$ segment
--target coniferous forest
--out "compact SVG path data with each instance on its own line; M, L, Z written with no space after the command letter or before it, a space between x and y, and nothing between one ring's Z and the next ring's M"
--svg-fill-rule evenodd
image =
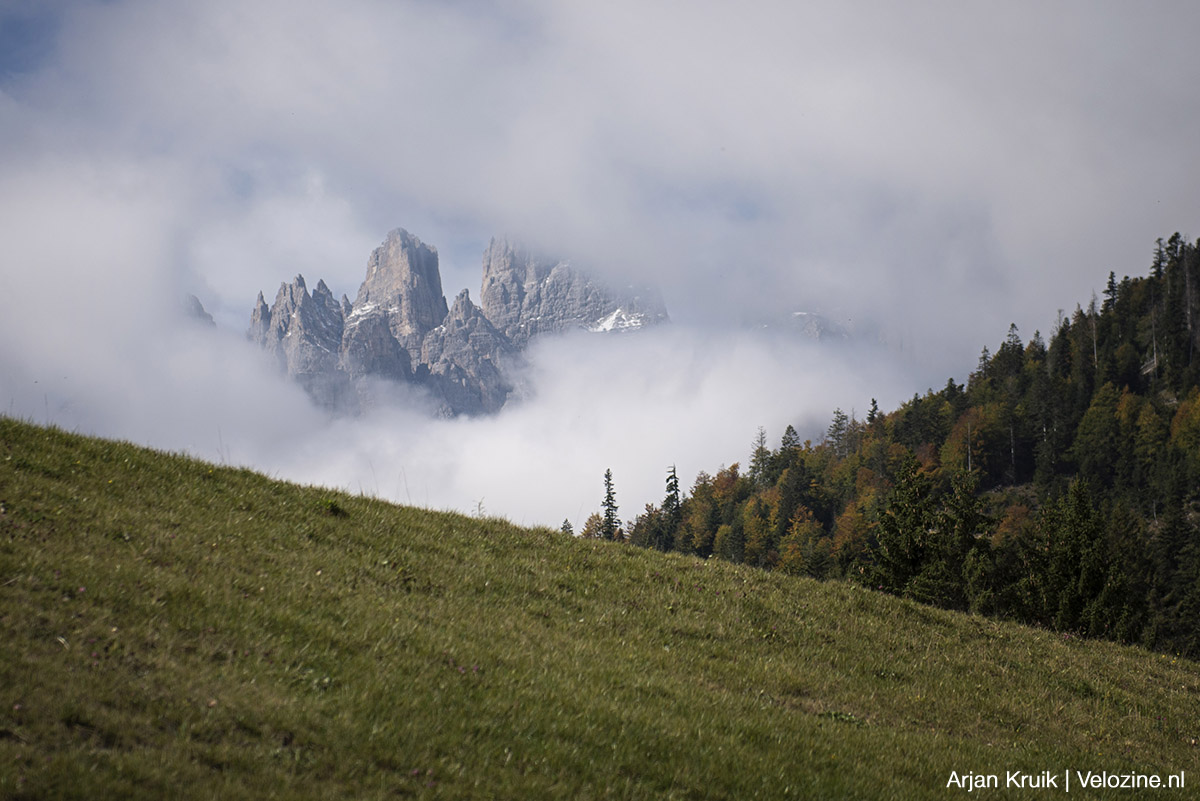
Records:
M837 409L821 443L802 442L790 425L774 450L760 428L749 462L698 475L689 493L681 492L674 467L667 472L664 502L650 505L627 526L629 541L639 546L709 557L823 579L849 580L925 603L1043 626L1066 634L1105 638L1200 658L1200 283L1200 241L1190 245L1177 234L1157 242L1148 276L1118 280L1110 273L1103 295L1059 318L1047 338L1036 332L1025 342L1014 325L994 353L985 348L965 386L952 380L883 414L872 399L865 421Z

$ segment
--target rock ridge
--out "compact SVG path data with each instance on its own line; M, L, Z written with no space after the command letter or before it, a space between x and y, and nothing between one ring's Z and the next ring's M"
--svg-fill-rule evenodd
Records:
M517 392L523 350L535 337L575 330L598 332L627 331L670 321L660 295L653 287L611 287L570 262L532 255L529 249L505 239L492 239L484 255L480 305L474 304L464 288L449 306L443 294L437 250L404 229L396 227L370 255L364 279L353 303L344 294L339 302L322 279L310 293L302 275L281 285L270 307L261 291L252 309L248 337L271 355L280 369L297 380L318 404L335 411L357 413L375 402L381 382L410 387L427 394L436 413L451 416L495 413Z
M630 285L618 288L600 281L588 271L575 266L571 262L536 255L520 244L493 238L484 254L480 304L484 314L520 348L537 336L576 330L599 332L633 330L670 321L661 296L654 287Z

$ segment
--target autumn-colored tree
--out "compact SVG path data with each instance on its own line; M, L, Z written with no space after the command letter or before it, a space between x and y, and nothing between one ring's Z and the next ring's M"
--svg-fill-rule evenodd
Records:
M599 539L603 537L603 516L598 512L593 512L585 521L583 528L581 529L580 536L585 539Z
M872 565L871 556L873 526L862 501L857 500L850 503L836 519L831 546L831 555L836 573L864 581Z
M782 571L797 575L806 575L816 578L823 578L829 573L832 566L832 543L820 523L806 507L798 507L794 514L787 533L780 544L779 566Z
M675 550L685 553L693 553L702 557L710 556L716 531L721 521L719 507L715 496L713 478L702 471L696 479L689 497L682 504L682 524L677 531L675 542Z
M762 495L752 496L744 505L741 516L741 524L744 540L744 561L752 566L769 568L774 566L778 560L777 542L770 524L770 506Z
M713 555L721 559L734 563L741 563L744 558L744 550L745 540L744 533L740 524L721 524L714 535Z
M1169 445L1174 454L1181 460L1186 480L1191 486L1200 486L1200 387L1193 387L1185 399L1176 410L1170 426Z

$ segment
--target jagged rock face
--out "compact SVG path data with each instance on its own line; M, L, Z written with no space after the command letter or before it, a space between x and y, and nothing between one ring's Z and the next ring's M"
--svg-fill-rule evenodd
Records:
M373 375L397 381L407 381L412 379L412 360L409 353L392 334L389 317L385 312L377 315L364 316L345 327L341 344L340 367L352 379Z
M322 280L310 295L303 277L298 275L291 284L281 284L274 302L268 310L261 292L251 317L250 338L276 357L282 369L299 381L321 405L331 407L338 405L346 388L345 376L338 371L344 322L341 307Z
M596 331L628 330L668 319L660 297L652 290L629 288L614 292L567 263L538 260L506 242L492 241L484 258L483 309L474 305L465 289L449 309L442 293L437 251L402 229L395 229L370 256L365 279L353 304L344 295L337 301L322 280L310 295L302 277L282 286L270 308L260 292L252 314L248 336L276 358L281 369L298 380L319 404L351 412L372 405L391 384L423 386L445 415L497 412L514 392L513 369L521 363L520 349L535 335L579 328Z
M261 293L252 316L250 332L251 339L276 356L287 372L294 375L324 371L336 367L343 327L341 311L336 303L327 303L332 297L322 281L310 296L302 276L297 276L291 284L282 284L269 310Z
M598 332L631 330L668 321L668 316L660 295L650 287L613 287L602 284L567 261L554 261L536 256L521 246L502 240L493 239L484 255L481 307L486 317L520 349L538 335L580 329Z
M443 324L428 333L422 345L419 375L446 404L450 410L474 414L494 412L502 407L513 387L505 373L516 363L517 354L510 340L493 325L471 301L467 290L463 290L456 299Z
M443 414L495 413L504 403L512 386L503 373L516 359L511 343L489 323L464 291L450 311L442 292L436 251L398 228L374 251L368 263L366 278L353 305L345 296L338 302L322 281L310 295L302 276L282 286L270 308L260 293L251 317L249 337L277 358L280 368L298 380L319 404L352 412L370 404L378 391L377 379L427 387Z
M394 337L410 351L418 350L424 334L439 325L449 312L442 289L436 249L426 245L403 229L394 229L371 255L365 280L361 286L349 317L362 317L386 312L390 330Z

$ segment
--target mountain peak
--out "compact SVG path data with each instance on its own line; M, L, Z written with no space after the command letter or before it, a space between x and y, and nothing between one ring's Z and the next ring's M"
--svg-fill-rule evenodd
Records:
M394 228L369 256L365 278L353 303L344 295L337 301L322 279L309 295L302 275L282 285L270 308L260 292L252 313L249 337L278 358L281 367L304 384L314 398L324 406L357 409L373 403L381 380L423 385L446 414L498 412L514 389L511 367L521 362L520 350L536 335L573 330L608 331L632 330L669 319L657 291L643 287L612 288L567 261L541 257L509 237L493 238L484 254L481 306L474 305L467 289L460 291L449 308L442 290L437 251L403 228Z
M390 328L396 338L408 347L419 347L420 338L428 331L440 324L449 311L442 290L437 251L403 229L397 228L389 232L383 243L373 251L368 262L366 277L353 304L353 312L356 316L379 311L387 314Z

